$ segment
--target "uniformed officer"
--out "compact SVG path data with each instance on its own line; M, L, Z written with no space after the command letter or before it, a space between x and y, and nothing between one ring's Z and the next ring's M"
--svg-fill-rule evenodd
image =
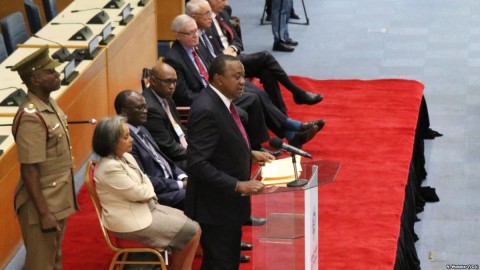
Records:
M62 269L62 243L67 217L73 214L77 208L74 186L73 161L66 117L55 101L50 97L50 93L60 88L60 75L54 68L61 64L51 59L49 55L48 46L45 46L27 57L11 68L12 71L17 71L28 89L26 100L19 108L13 122L12 129L16 144L21 173L21 178L17 187L14 202L16 211L21 228L26 251L25 269Z

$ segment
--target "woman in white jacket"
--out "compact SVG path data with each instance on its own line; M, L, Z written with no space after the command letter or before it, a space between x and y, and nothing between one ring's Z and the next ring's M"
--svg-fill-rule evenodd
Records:
M106 118L99 122L95 129L93 137L93 149L101 158L95 171L94 178L98 195L103 209L102 214L102 224L118 238L137 241L150 246L174 250L172 262L168 269L190 269L195 255L201 232L199 225L184 215L182 211L159 204L152 185L148 177L143 174L135 160L128 152L132 150L132 139L125 118L118 116L110 118Z

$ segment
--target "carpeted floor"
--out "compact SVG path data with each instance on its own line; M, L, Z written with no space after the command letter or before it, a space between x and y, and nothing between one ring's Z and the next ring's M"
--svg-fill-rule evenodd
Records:
M287 91L284 94L290 117L305 121L323 118L328 122L324 128L304 149L314 155L315 159L327 159L340 161L342 166L335 182L319 188L319 230L320 234L319 251L320 269L393 269L405 188L412 151L414 135L420 101L422 96L423 85L415 81L401 80L375 80L371 81L349 80L315 80L299 77L292 77L297 84L308 89L315 89L326 98L317 106L295 105ZM112 254L105 246L94 210L85 188L83 186L79 196L81 211L74 215L69 221L64 242L64 269L106 269ZM246 227L243 240L257 242L251 238L252 227ZM241 269L252 269L253 263L241 264ZM200 259L196 259L193 269L199 269Z

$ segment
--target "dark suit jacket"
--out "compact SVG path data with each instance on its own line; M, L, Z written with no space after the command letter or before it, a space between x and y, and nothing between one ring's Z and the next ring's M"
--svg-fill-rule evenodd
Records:
M173 99L177 105L189 106L196 97L204 88L200 74L182 46L178 41L175 41L165 57L165 61L175 69L177 74L177 83ZM238 111L241 119L245 126L247 132L251 141L252 145L257 146L269 139L264 115L262 111L264 104L262 97L257 97L257 93L245 93L233 103L241 108ZM202 44L198 45L198 54L208 69L213 59ZM271 103L267 106L274 107ZM279 116L286 118L283 114ZM249 92L246 86L246 92Z
M178 183L175 181L180 174L187 174L175 165L176 164L163 154L158 147L148 131L145 127L140 126L139 128L145 133L150 143L155 147L156 151L166 159L170 166L173 174L174 179L166 178L162 168L150 151L142 142L139 136L130 129L130 135L133 140L133 145L131 153L137 162L142 171L149 177L152 183L159 202L165 205L179 208L178 205L182 205L185 197L185 189L179 189Z
M185 204L185 213L194 220L205 224L237 227L242 225L250 216L250 198L235 192L237 180L244 181L250 179L251 161L251 152L234 121L229 111L220 98L211 88L207 87L204 91L198 94L191 107L188 121L189 125L188 129L189 145L187 150L189 179Z
M145 125L160 149L164 154L174 161L186 160L186 150L180 143L179 138L163 106L160 102L155 94L153 89L149 87L143 90L142 94L145 98L147 106L148 106L147 121ZM176 105L171 98L167 98L168 103L173 117L181 127L184 133L186 133L186 128L180 124L180 118L176 109Z
M177 76L177 83L173 98L177 106L190 106L196 94L198 94L204 87L199 73L186 51L178 41L174 41L172 46L165 56L165 62L172 66L176 70ZM208 62L202 58L203 53L199 52L199 56L208 68Z
M244 48L242 40L237 34L233 26L231 25L230 20L230 15L224 10L218 14L221 20L223 20L232 30L234 34L234 38L232 39L231 39L226 35L229 40L229 45L235 46L239 51L239 52L244 50ZM212 38L214 39L215 46L219 46L222 52L225 49L222 44L220 38L219 34L216 29L216 28L213 22L209 30L211 31L208 35L213 34L211 39L209 35L209 37L210 38L212 43ZM212 45L214 45L213 42Z

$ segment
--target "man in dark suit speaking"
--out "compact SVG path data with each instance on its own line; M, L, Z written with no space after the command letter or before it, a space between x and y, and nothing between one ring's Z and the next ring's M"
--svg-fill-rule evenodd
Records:
M213 61L208 71L209 83L206 89L198 93L191 106L188 122L187 134L189 141L187 152L189 179L185 203L185 213L190 217L199 222L202 229L201 244L204 252L201 270L239 269L240 244L242 233L241 227L250 217L250 197L241 195L259 192L263 189L263 183L255 180L250 180L251 159L261 165L275 158L271 154L251 150L246 132L241 124L235 107L231 101L240 97L243 92L245 71L240 61L230 55L221 55Z

